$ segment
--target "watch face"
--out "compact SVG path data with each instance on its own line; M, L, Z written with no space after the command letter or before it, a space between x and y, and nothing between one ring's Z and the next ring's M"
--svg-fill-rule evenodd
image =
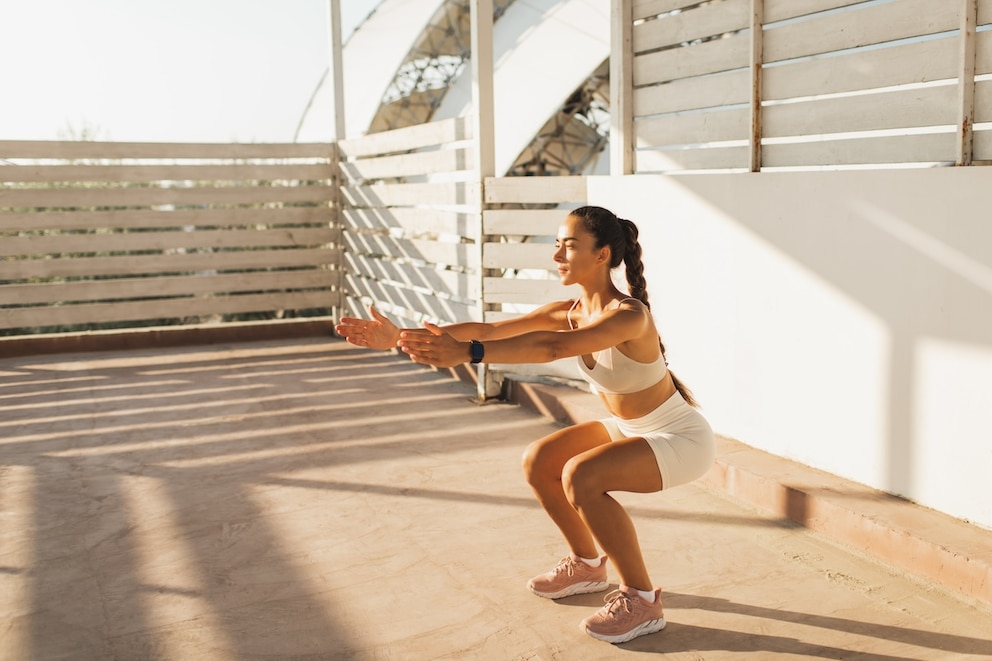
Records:
M484 355L484 347L482 343L477 341L472 341L470 348L470 353L473 363L478 363L483 359Z

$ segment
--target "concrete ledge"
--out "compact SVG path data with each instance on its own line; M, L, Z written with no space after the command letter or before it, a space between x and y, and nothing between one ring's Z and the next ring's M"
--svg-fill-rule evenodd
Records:
M889 494L765 452L728 438L719 437L715 466L699 481L758 509L821 534L831 540L868 555L890 566L954 592L969 602L992 606L992 532ZM507 392L510 400L567 424L602 418L608 414L594 395L568 387L511 380Z

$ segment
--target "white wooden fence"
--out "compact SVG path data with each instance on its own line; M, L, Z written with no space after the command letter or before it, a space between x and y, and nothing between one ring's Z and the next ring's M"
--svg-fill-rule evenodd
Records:
M0 289L0 332L5 335L126 325L171 324L230 319L326 314L336 305L339 253L334 222L333 145L247 145L66 142L0 142Z
M614 172L722 171L911 164L967 164L992 158L992 0L639 0L614 2L613 104L621 110L614 138Z
M425 319L447 323L465 321L493 321L518 313L522 309L566 295L553 270L551 239L566 212L559 208L584 204L586 197L584 177L535 177L489 178L480 183L471 168L470 124L464 119L451 119L340 142L342 179L345 309L362 316L371 302L403 323L417 324Z

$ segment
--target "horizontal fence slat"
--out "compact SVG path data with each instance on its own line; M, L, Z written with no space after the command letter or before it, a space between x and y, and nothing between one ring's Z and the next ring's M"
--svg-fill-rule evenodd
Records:
M482 266L488 269L533 269L546 270L553 265L554 247L548 244L532 243L486 243L483 247Z
M672 81L667 83L638 88L633 91L633 106L635 117L697 109L748 103L751 97L752 79L749 70L739 70L706 76L696 77Z
M423 265L409 262L400 263L393 260L364 255L344 253L344 270L380 281L429 293L434 293L467 300L478 298L479 294L478 278L461 272L439 268L432 264Z
M323 309L331 307L333 298L330 292L315 291L311 292L195 297L166 300L134 301L126 303L103 303L25 308L0 309L0 327L5 329L34 328L158 320L209 317L217 315L240 314L287 310Z
M741 170L749 168L750 149L747 145L735 147L714 147L703 149L660 150L640 149L635 152L635 173L656 173L704 170Z
M976 34L976 56L975 71L977 75L982 75L992 73L992 30L987 30ZM992 13L992 3L990 3L990 13Z
M221 209L154 210L150 209L103 211L63 211L26 213L20 212L0 212L0 231L37 231L41 229L51 230L140 229L202 227L220 227L330 224L334 217L333 210L327 206L303 206L299 207L265 207L259 208Z
M471 124L464 118L453 118L368 135L357 138L343 140L338 143L343 158L353 158L402 152L469 139L471 135Z
M483 233L489 235L508 235L541 236L553 237L568 214L568 210L562 209L547 209L545 210L487 210L483 212Z
M345 250L360 254L393 258L424 263L437 264L474 269L479 267L478 249L472 244L397 238L386 235L367 233L345 232L343 236Z
M771 137L914 128L955 124L957 117L955 110L957 86L947 86L902 90L857 96L834 98L770 106L763 108L764 137Z
M975 90L975 122L992 122L992 81L987 80L976 83Z
M65 141L0 141L0 158L7 159L228 159L329 158L333 152L333 145L328 143L151 143L129 142Z
M675 10L699 4L699 0L634 0L632 3L632 17L635 21L660 15L669 13Z
M764 0L764 19L766 23L773 23L825 11L864 3L867 0Z
M428 205L437 206L455 206L478 205L480 197L478 182L443 182L441 183L417 183L377 184L365 186L350 186L342 187L342 196L347 203L360 208L398 206Z
M129 255L105 257L16 260L0 260L0 280L15 281L52 278L74 278L131 275L145 275L210 271L248 271L270 268L310 267L340 263L340 252L337 248L253 251L208 251L192 254L144 255Z
M632 67L633 85L637 87L696 76L745 68L749 65L750 39L740 36L735 36L730 38L717 40L675 49L665 50L634 57Z
M369 299L374 302L384 302L387 307L405 311L405 316L433 319L445 323L455 323L481 320L482 315L478 305L432 295L415 290L385 285L379 281L346 273L344 285L345 293L355 297Z
M435 151L386 156L342 162L340 165L342 174L349 183L410 176L421 176L460 171L469 171L473 168L472 151L465 149L441 149Z
M763 100L771 100L838 93L946 79L958 77L960 44L956 38L944 38L927 41L852 53L824 59L805 60L780 66L768 67L763 70Z
M680 115L664 116L636 121L633 126L636 139L635 144L639 147L661 146L739 140L746 140L750 134L750 111L746 108L726 109Z
M646 21L634 25L632 32L633 53L639 53L689 42L695 40L749 28L751 17L750 0L727 0L723 2L715 3L686 11L657 20Z
M959 27L957 12L948 10L948 0L898 0L900 1L866 7L765 30L763 40L763 61L767 63L861 47L901 39L931 35L946 31L955 30Z
M193 276L183 276L81 281L41 284L0 286L3 305L53 304L67 302L102 301L114 299L157 298L194 295L225 294L240 292L259 292L269 290L291 290L321 288L330 289L336 282L337 276L333 271L308 270L304 271L278 271L247 274L208 274Z
M234 163L222 165L183 164L171 165L46 165L32 164L7 166L0 169L0 182L23 182L46 183L81 182L147 183L161 181L234 181L257 180L263 181L282 180L328 180L334 176L333 166L329 163L291 163L283 165Z
M332 243L338 235L330 228L285 228L268 230L224 230L141 232L87 234L58 234L31 236L5 237L0 244L0 255L9 256L55 254L72 254L146 251L158 251L184 249L277 248L312 246Z
M421 327L424 320L442 324L471 321L481 321L481 315L473 310L465 309L462 319L443 319L437 315L425 314L422 310L403 307L381 299L373 301L379 311L391 318L400 327ZM372 298L371 296L357 297L349 292L345 292L343 308L343 314L361 317L369 316L368 305ZM453 311L451 316L456 316L459 311Z
M571 203L585 204L587 197L587 183L585 177L548 176L550 177L519 177L485 178L485 202L489 204L507 204L530 203L560 204Z
M477 234L474 229L478 224L478 214L464 213L444 210L404 207L391 208L357 209L346 208L342 210L342 225L348 229L385 230L400 230L412 234L435 233L462 236L473 236Z
M974 134L973 159L992 162L992 131L987 130L977 131Z
M773 144L762 146L762 166L767 167L830 166L862 164L935 163L954 163L956 156L955 148L956 136L952 133L888 136L853 139L808 142L793 144Z
M204 186L200 187L104 187L0 189L0 208L58 208L81 207L136 207L174 205L179 206L221 204L233 205L279 203L326 203L333 199L333 191L327 186Z
M569 298L570 293L574 296L574 291L570 290L561 284L557 278L539 279L514 277L516 278L484 278L485 304L496 304L512 303L521 304L543 304L549 301Z

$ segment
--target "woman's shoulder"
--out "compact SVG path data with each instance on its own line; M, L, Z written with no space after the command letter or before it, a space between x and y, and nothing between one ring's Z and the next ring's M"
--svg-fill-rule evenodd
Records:
M638 298L631 296L623 296L618 299L617 306L619 308L627 307L637 309L647 309L645 304Z
M615 309L618 310L624 310L638 312L647 316L651 317L650 308L645 303L634 297L629 296L618 299Z

